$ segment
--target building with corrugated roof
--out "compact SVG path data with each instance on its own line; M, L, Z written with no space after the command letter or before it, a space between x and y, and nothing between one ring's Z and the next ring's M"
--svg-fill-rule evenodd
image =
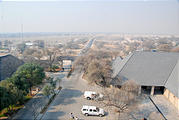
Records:
M4 80L12 75L17 69L20 65L24 64L25 63L21 60L20 60L16 57L9 54L0 54L0 81L3 80Z
M139 93L147 93L152 95L159 94L164 94L178 109L179 111L179 53L159 52L145 52L139 51L131 54L126 57L122 60L120 59L116 59L113 64L113 77L120 77L124 79L122 80L133 80L139 85L140 85ZM115 85L119 83L117 83L114 81L111 82Z

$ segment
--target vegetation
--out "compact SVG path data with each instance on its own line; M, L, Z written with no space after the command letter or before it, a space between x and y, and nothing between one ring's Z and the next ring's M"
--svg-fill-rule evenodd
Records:
M77 68L83 71L84 71L84 73L83 77L91 83L95 83L101 86L102 86L106 87L110 85L110 82L112 78L112 74L111 61L112 57L110 52L106 51L91 51L86 55L81 57L77 60L75 64L75 68Z
M52 67L50 71L56 72L56 69L59 69L59 66L55 65L52 65Z
M113 106L117 108L117 112L121 112L125 110L126 109L128 105L134 105L132 104L136 103L136 99L138 95L138 89L139 89L137 84L133 81L131 80L126 81L124 84L122 84L120 88L114 88L116 87L108 88L104 89L104 93L103 93L105 97L104 96L105 100L102 102L107 106Z
M12 111L13 113L14 107L22 104L26 101L27 101L27 97L26 97L29 92L31 96L31 87L35 86L41 83L44 78L45 78L45 74L42 68L38 65L34 64L28 64L30 63L26 64L25 64L19 67L19 69L9 78L0 82L0 110L7 108L8 111Z
M56 65L59 64L59 61L57 61L57 56L60 56L61 55L61 51L56 47L50 49L46 49L41 47L38 48L25 48L25 49L22 55L23 55L23 60L28 63L31 63L38 64L43 67L46 71L55 72L57 71L55 70L59 71L59 67Z
M24 52L26 48L26 44L24 43L20 43L22 44L18 44L17 47L17 49L21 52L19 53L23 53Z
M1 110L7 107L9 107L9 105L11 105L13 101L12 102L12 98L13 98L11 93L5 88L0 86L0 102L1 100L0 104L1 102L0 107L1 105L0 110Z
M25 64L19 67L19 68L12 77L11 79L13 84L14 84L19 88L17 89L24 90L25 90L27 93L29 89L30 92L32 87L37 85L40 84L45 77L45 74L43 68L36 64L26 63L28 64Z
M55 80L53 79L55 78L49 77L47 80L49 81L51 89L53 94L56 92L54 91L56 87L56 84L57 80L58 80L60 79Z
M23 53L24 58L28 59L31 58L32 59L33 58L39 61L40 61L41 57L42 59L43 54L43 50L42 49L38 49L26 48Z
M85 79L89 82L92 83L94 83L103 87L103 91L104 99L103 101L99 101L97 102L101 102L106 106L114 107L116 109L115 111L119 113L125 111L128 107L132 106L135 106L137 103L136 98L137 100L139 87L138 86L134 81L130 80L125 81L121 78L114 78L112 76L112 64L111 62L114 55L115 57L116 53L114 53L106 51L89 51L87 55L83 56L82 56L76 61L75 62L75 68L80 70L84 72L83 77ZM115 79L118 85L115 87L111 87L112 83L112 79L113 81ZM131 109L133 107L129 108Z
M53 50L47 50L46 49L45 54L48 58L48 64L50 71L52 71L53 63L55 62L57 55L56 57L57 53L57 50L55 49Z
M169 52L171 49L171 45L166 43L165 44L161 44L156 48L160 51Z
M49 81L49 85L46 85L43 89L43 94L49 98L49 97L51 94L55 94L56 82L58 80L54 80L54 78L50 77L48 78L47 79L48 83Z
M84 73L84 77L88 79L89 82L93 82L99 85L104 86L106 87L110 85L111 78L112 72L111 66L110 63L111 65L110 61L105 60L100 62L96 60L94 61L92 61L87 68Z
M65 46L65 49L80 49L80 45L79 44L72 41L68 42L67 42Z
M49 97L52 93L52 89L50 85L46 85L43 90L43 94L49 98Z
M16 113L16 111L18 111L20 109L24 107L25 106L20 104L16 104L11 106L11 110L9 110L9 106L4 108L5 109L0 110L0 117L3 117L8 118L5 116L8 116L14 113ZM25 96L24 99L24 103L31 99L33 97L31 96Z

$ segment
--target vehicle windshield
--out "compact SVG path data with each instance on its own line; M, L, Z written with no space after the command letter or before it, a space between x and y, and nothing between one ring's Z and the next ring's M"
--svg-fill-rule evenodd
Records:
M99 111L99 108L96 108L97 111Z

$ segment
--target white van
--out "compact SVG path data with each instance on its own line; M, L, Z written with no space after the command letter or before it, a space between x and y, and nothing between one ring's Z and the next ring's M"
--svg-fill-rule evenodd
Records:
M84 105L81 110L82 114L84 114L86 116L92 115L95 116L100 116L101 117L105 115L104 112L105 111L101 108L99 108L95 106L90 106Z
M103 95L92 91L85 91L84 94L84 98L89 99L87 100L92 100L90 99L95 100L93 99L99 100L103 98Z

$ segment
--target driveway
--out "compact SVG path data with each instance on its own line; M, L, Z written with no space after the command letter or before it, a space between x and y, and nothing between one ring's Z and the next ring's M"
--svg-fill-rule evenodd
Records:
M111 114L107 113L108 111L108 109L103 107L102 105L94 101L87 100L83 98L83 95L84 91L88 90L100 92L101 90L102 92L101 88L95 85L89 85L86 81L81 78L81 74L77 73L75 73L68 79L66 79L66 78L62 80L61 84L63 88L59 95L57 95L55 99L51 104L46 112L42 118L43 120L50 119L68 120L70 117L70 115L68 114L72 113L79 118L83 120L103 120L105 119L110 120L111 117L113 117L113 114ZM98 107L104 108L104 110L105 110L107 115L105 117L89 116L87 117L81 114L81 111L80 111L83 105L94 105Z

